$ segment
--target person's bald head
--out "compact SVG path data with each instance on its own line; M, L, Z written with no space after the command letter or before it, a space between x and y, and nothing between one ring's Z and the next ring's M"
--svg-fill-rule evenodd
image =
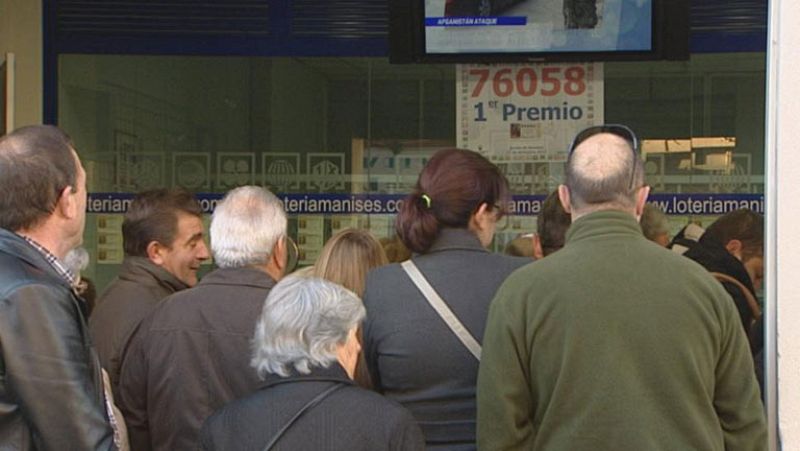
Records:
M574 215L592 211L606 209L635 210L637 203L637 194L643 183L643 164L627 141L619 136L608 133L602 133L590 137L577 146L568 159L565 174L565 184L569 191L569 202Z

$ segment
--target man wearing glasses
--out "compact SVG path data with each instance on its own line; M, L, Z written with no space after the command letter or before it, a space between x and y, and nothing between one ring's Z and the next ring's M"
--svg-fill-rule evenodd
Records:
M198 448L199 432L204 420L214 411L228 402L254 391L262 383L250 366L250 344L256 324L269 291L286 272L288 259L287 218L279 199L263 187L245 186L230 191L215 209L210 226L211 251L218 269L206 275L196 286L176 293L164 299L136 330L123 357L119 388L119 401L127 422L132 450L186 450Z
M481 450L517 449L624 450L654 449L757 450L766 448L765 420L747 341L734 305L723 288L703 268L645 239L638 224L650 189L643 181L643 166L638 154L638 141L630 128L607 124L580 132L570 148L563 185L559 186L559 198L573 219L564 248L546 259L518 270L501 287L491 305L484 339L478 386L478 445Z

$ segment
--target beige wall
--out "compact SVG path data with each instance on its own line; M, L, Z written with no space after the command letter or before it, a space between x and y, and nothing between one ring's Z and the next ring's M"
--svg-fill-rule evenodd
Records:
M0 54L14 52L16 61L15 79L16 83L15 96L15 126L19 127L25 125L42 123L43 105L43 82L42 71L43 49L42 28L42 0L0 0Z
M767 220L767 283L773 285L767 298L776 306L777 318L777 397L778 423L783 450L800 450L800 284L796 275L800 267L800 241L796 238L800 223L800 184L796 181L800 173L800 155L797 151L800 134L800 75L797 68L800 63L800 53L796 52L800 44L800 31L797 26L800 21L800 3L795 0L770 0L770 29L767 72L768 76L767 133L768 152L771 156L768 165L769 176L774 183L767 191L770 213Z

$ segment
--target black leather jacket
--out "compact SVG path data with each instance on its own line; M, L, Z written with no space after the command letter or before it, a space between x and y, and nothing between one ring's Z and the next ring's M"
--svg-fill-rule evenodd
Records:
M100 367L91 345L81 303L65 280L61 278L39 252L14 233L0 228L0 450L111 450L115 448L105 405Z

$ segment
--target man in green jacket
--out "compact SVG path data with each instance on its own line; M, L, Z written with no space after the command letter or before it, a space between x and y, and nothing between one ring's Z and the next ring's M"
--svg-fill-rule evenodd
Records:
M765 419L746 339L737 312L727 292L702 267L643 238L638 222L650 189L643 185L643 168L635 135L625 126L600 126L581 131L571 148L566 170L566 184L559 187L560 200L573 219L563 250L513 273L499 290L491 306L484 338L478 385L478 446L480 450L759 450L767 448Z

